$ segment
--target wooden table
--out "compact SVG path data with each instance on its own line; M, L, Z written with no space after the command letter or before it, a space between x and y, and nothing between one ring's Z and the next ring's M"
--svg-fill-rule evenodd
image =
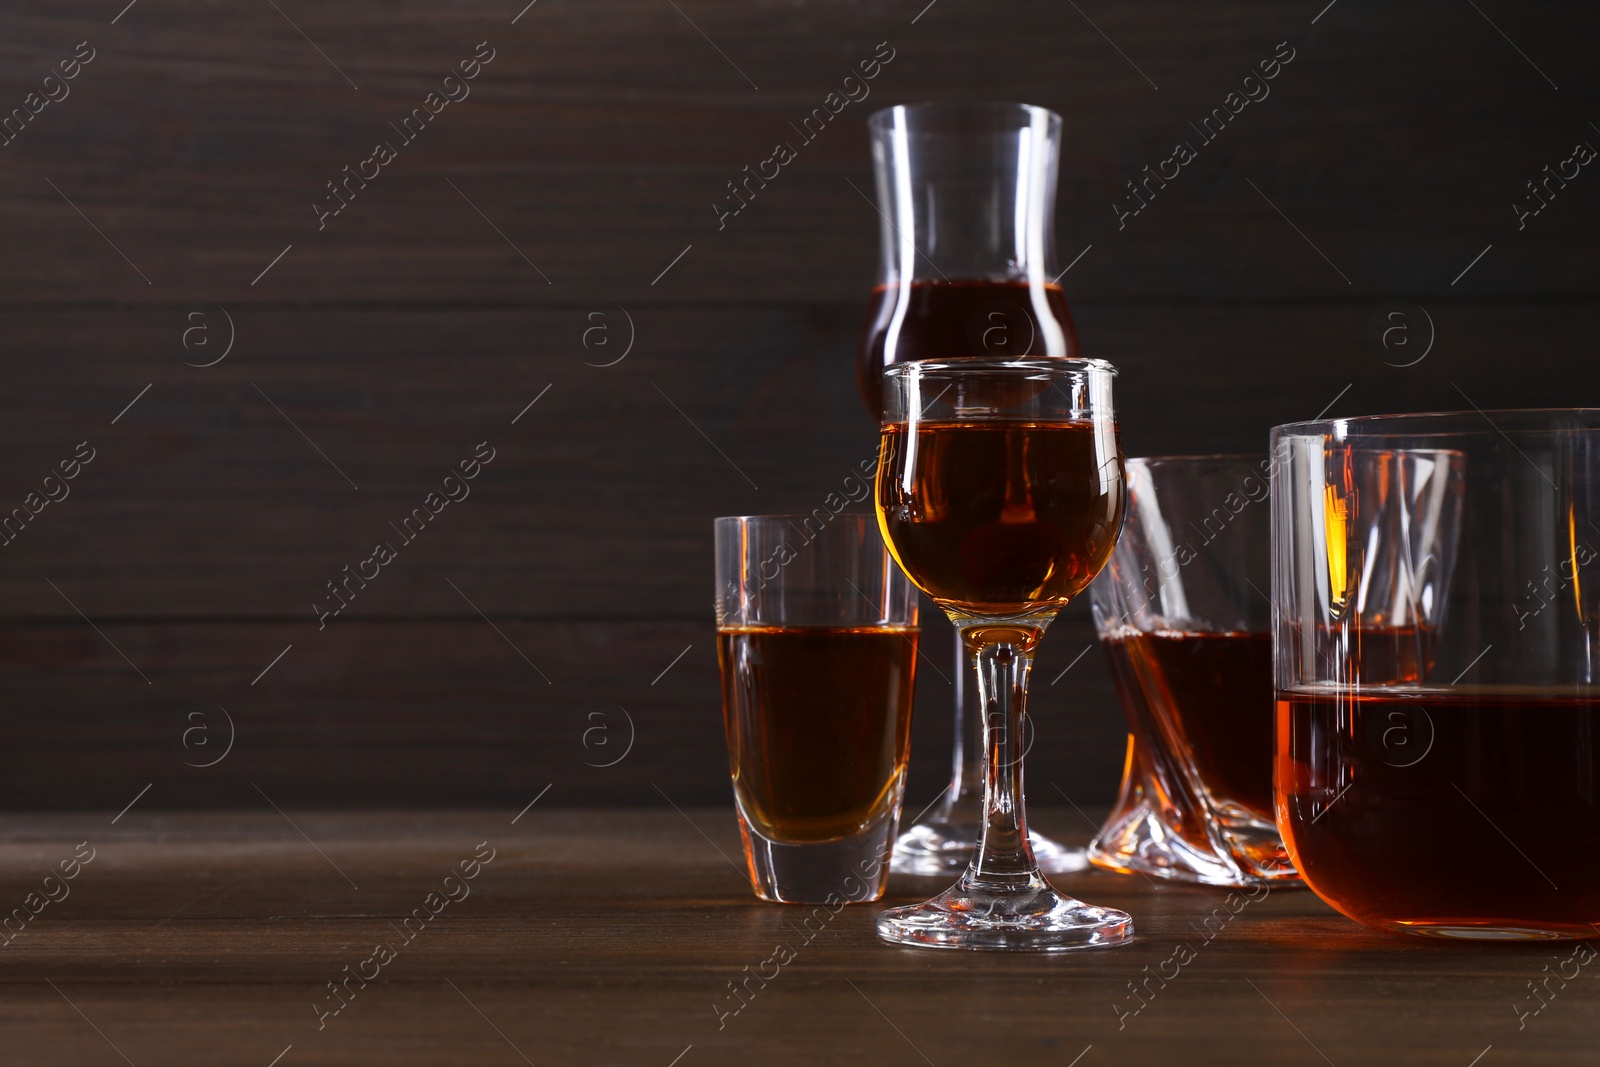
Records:
M4 1062L97 1065L514 1064L697 1067L707 1064L1173 1064L1435 1064L1452 1067L1593 1062L1600 1050L1600 962L1589 964L1519 1026L1518 1009L1536 1007L1527 985L1556 970L1572 947L1447 944L1371 932L1336 915L1305 891L1275 891L1204 927L1205 916L1229 913L1223 892L1151 887L1139 879L1096 873L1063 878L1067 889L1135 914L1138 939L1129 948L1046 957L890 949L872 938L873 906L852 906L804 931L805 909L756 904L740 871L731 811L662 807L654 810L554 810L397 813L163 814L18 816L5 824L0 909L38 907L44 888L55 896L0 949ZM756 972L780 942L795 949L795 959L737 1001L728 986ZM1042 829L1081 840L1089 829L1075 812L1043 809L1034 818ZM902 901L935 887L897 879L891 894ZM44 882L64 859L76 878ZM1181 944L1194 956L1180 967L1168 962ZM343 980L348 991L335 1001L327 983Z

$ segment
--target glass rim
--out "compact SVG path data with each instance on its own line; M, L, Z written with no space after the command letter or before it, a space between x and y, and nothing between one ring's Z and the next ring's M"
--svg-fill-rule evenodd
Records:
M1012 115L1032 117L1042 113L1053 129L1062 126L1062 117L1058 112L1046 107L1014 101L946 101L924 100L878 108L869 114L867 122L870 129L876 131L892 128L896 115L902 113L912 117L931 116L935 118L970 118L987 116L997 118ZM921 136L972 136L972 130L961 131L923 127L914 131ZM1021 122L1010 129L1025 129L1032 122ZM1006 131L998 127L993 133L998 134Z
M1271 462L1270 452L1258 453L1222 453L1172 454L1126 457L1124 461L1126 466L1136 463L1146 466L1159 463L1182 463L1217 462L1221 461L1258 464Z
M792 513L788 514L744 515L720 516L714 517L714 524L789 523L802 520L811 520L815 518L814 513ZM833 514L829 523L842 519L869 521L876 525L876 512L843 510Z
M1462 420L1475 420L1483 430L1502 432L1549 432L1574 429L1549 422L1555 416L1577 416L1591 420L1595 429L1600 429L1600 407L1529 407L1525 408L1446 410L1381 414L1301 421L1276 425L1270 430L1273 440L1287 436L1331 436L1342 439L1349 437L1351 428L1361 431L1370 428L1396 427L1407 422L1416 423L1415 433L1441 435L1467 432L1464 427L1449 424ZM1390 429L1391 434L1406 432L1398 429Z
M909 377L915 374L979 370L1018 374L1044 373L1062 377L1075 373L1089 373L1098 372L1107 376L1116 376L1118 372L1115 366L1107 360L1090 357L1031 357L1000 359L984 356L903 361L891 364L884 368L885 377Z

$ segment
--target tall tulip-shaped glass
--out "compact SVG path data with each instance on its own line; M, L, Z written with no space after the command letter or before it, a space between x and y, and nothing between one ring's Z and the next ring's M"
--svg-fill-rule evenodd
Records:
M892 106L874 113L869 121L880 222L881 261L857 355L857 385L874 420L883 410L883 367L900 362L980 356L993 359L1077 356L1079 344L1061 285L1056 253L1054 214L1062 128L1062 117L1044 108L1014 103L961 101ZM957 875L970 862L981 827L981 720L963 651L956 647L953 770L944 791L897 840L892 865L895 872L926 876ZM1032 831L1029 842L1043 870L1052 874L1085 869L1088 864L1084 849L1066 847Z
M1035 649L1046 628L1070 599L1085 589L1106 562L1119 533L1125 509L1124 474L1112 404L1113 367L1104 361L1081 359L991 359L978 357L893 364L884 373L885 400L876 488L877 514L885 542L908 577L946 611L973 660L983 716L984 770L983 823L978 849L955 886L923 904L886 910L877 920L878 936L893 943L951 948L1053 951L1124 943L1132 937L1132 919L1124 912L1092 906L1057 892L1043 877L1028 840L1023 787L1024 712L1028 679Z

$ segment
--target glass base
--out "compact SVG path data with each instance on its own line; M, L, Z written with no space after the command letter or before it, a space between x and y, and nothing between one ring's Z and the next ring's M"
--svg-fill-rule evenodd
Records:
M892 809L875 819L864 831L844 838L815 842L782 842L766 837L746 819L742 808L737 810L752 887L759 899L773 902L834 905L839 903L874 901L884 895L889 871L888 857L899 814Z
M1453 922L1449 920L1413 920L1384 923L1385 927L1395 931L1424 936L1456 940L1481 941L1533 941L1594 939L1598 932L1591 928L1548 928L1463 922Z
M1017 889L985 890L966 875L952 888L923 904L886 910L878 916L876 926L879 939L889 943L920 947L977 950L1059 952L1086 948L1111 947L1128 943L1133 937L1133 919L1126 913L1115 909L1096 907L1060 894L1036 873L1029 884Z
M1189 884L1228 887L1249 887L1265 882L1290 886L1303 885L1273 827L1235 819L1222 833L1235 840L1238 855L1221 840L1193 841L1193 833L1186 834L1168 823L1153 805L1141 798L1131 806L1117 810L1086 849L1089 863L1106 869Z
M1223 803L1218 811L1217 820L1230 853L1251 879L1288 886L1304 884L1274 823L1243 807Z
M950 820L936 817L914 826L899 837L894 846L891 871L899 875L948 877L960 874L969 867L979 833L977 824L960 824ZM1084 849L1067 847L1030 830L1029 842L1041 872L1048 874L1074 873L1088 869L1089 859Z

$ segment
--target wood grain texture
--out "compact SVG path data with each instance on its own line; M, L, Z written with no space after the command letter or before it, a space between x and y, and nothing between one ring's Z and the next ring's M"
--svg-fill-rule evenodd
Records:
M1086 5L814 0L778 5L646 0L251 4L0 4L0 260L0 520L85 440L96 458L0 552L0 675L11 699L0 796L13 809L105 804L147 782L155 805L253 803L252 780L324 805L510 803L553 780L561 803L653 803L656 785L695 804L727 795L708 646L711 517L811 510L876 448L849 367L876 252L864 115L889 102L976 97L1038 101L1067 116L1057 237L1085 348L1116 361L1124 447L1131 454L1260 450L1271 424L1318 414L1590 402L1600 207L1587 167L1520 229L1512 208L1530 180L1600 133L1587 48L1600 24L1590 8L1552 2L1501 9L1222 4ZM1120 721L1096 654L1073 670L1066 728L1044 729L1030 765L1104 801L1120 761ZM322 632L313 606L483 440L496 460ZM746 209L720 229L712 204L885 41L895 57ZM1112 204L1286 40L1295 58L1139 215L1119 222ZM212 771L183 767L187 713L220 705L241 714L241 746ZM924 671L911 800L941 784L948 699ZM643 715L642 746L611 773L582 766L590 713ZM494 58L412 141L389 131L482 42ZM311 204L381 138L399 143L398 156L320 228ZM29 98L83 41L95 51L66 96L17 121ZM1052 677L1090 640L1082 607L1047 643L1040 675ZM656 686L649 678L689 644L696 650ZM547 687L486 617L554 678ZM255 686L249 682L288 644L295 649Z
M0 369L0 502L6 515L83 439L99 451L64 502L49 505L0 556L14 580L0 584L0 614L20 618L77 617L38 575L48 576L92 618L267 617L315 621L314 600L331 603L326 585L388 538L401 555L340 618L475 617L447 577L490 615L538 618L706 618L711 597L711 519L723 514L810 512L876 453L875 431L855 394L851 361L861 312L859 305L672 305L634 307L635 351L609 369L590 365L616 357L581 341L599 311L621 346L628 327L613 305L543 309L236 309L237 351L212 369L185 367L181 336L190 323L182 309L0 312L11 358ZM1129 455L1264 450L1271 425L1328 414L1582 403L1590 350L1576 340L1600 331L1600 313L1588 303L1433 304L1401 301L1280 305L1082 305L1081 332L1122 369L1116 385L1124 449ZM483 440L497 450L463 502L449 505L410 546L393 529ZM153 387L113 426L111 421L150 382Z
M174 308L0 310L13 358L0 368L0 489L13 509L84 439L97 450L64 500L47 505L0 553L0 675L12 699L14 744L0 759L0 799L15 808L103 805L149 781L159 806L250 803L249 781L281 782L310 804L505 803L556 780L565 804L652 801L655 784L690 804L719 801L727 791L710 636L710 519L719 514L810 511L874 453L874 434L854 395L850 364L859 311L853 304L635 306L636 350L612 368L603 347L583 348L586 309L237 308L238 351L211 369L183 366L187 312ZM1085 304L1080 323L1118 364L1124 447L1130 454L1262 450L1270 424L1330 412L1575 403L1589 353L1573 341L1600 326L1588 303L1433 304L1434 349L1414 367L1429 328L1416 304L1400 302L1246 306ZM1109 801L1123 756L1120 716L1097 652L1069 676L1081 695L1042 697L1040 741L1029 768L1084 800ZM909 803L918 808L944 784L950 690L931 668L923 672ZM240 716L240 748L213 771L191 771L180 743L189 712L221 706ZM409 545L393 529L484 439L497 456ZM614 773L585 768L584 730L634 713L646 740ZM400 556L321 629L314 605L337 606L327 588L381 540L397 544ZM1047 640L1039 677L1051 679L1092 640L1082 604ZM948 674L945 624L928 615L930 664ZM1397 312L1415 335L1406 347L1381 343ZM649 681L689 644L697 649L657 686ZM289 644L296 647L258 686L249 683ZM618 343L626 322L606 304Z
M1594 294L1592 248L1600 214L1587 174L1521 232L1511 206L1529 181L1591 137L1596 91L1585 50L1600 24L1583 5L1534 3L1491 22L1474 9L1401 8L1300 10L1262 2L1122 6L980 5L910 3L687 4L544 0L512 25L518 4L442 3L223 6L195 1L137 7L112 26L97 4L13 9L3 49L5 107L16 105L80 39L98 50L66 100L47 106L7 148L0 226L15 238L0 257L0 281L11 300L305 299L546 301L568 295L857 300L873 264L874 213L847 181L869 189L864 114L878 104L950 97L1021 99L1059 108L1069 118L1060 225L1064 256L1096 246L1069 280L1074 298L1336 298L1347 294ZM720 230L712 204L781 140L885 40L896 53L861 104L850 104L738 218ZM462 102L449 105L408 145L391 128L483 41L496 51ZM1295 57L1211 144L1191 130L1285 40ZM1124 229L1111 205L1184 139L1200 156ZM400 154L322 230L312 204L384 139ZM67 195L151 279L148 285L61 198ZM1488 242L1499 246L1461 291L1450 282ZM695 250L658 290L650 282L688 244ZM1347 284L1285 221L1287 215L1351 281ZM288 244L295 250L257 287L250 282Z
M0 627L0 681L8 695L7 745L0 749L0 809L118 808L147 783L153 787L141 804L155 808L249 807L258 801L255 785L293 804L457 807L525 801L550 784L554 806L656 804L665 795L686 806L725 802L729 794L713 627L710 619L693 622L349 622L323 631L279 623L127 623L102 626L103 638L81 622ZM1083 803L1110 803L1120 775L1126 730L1098 650L1089 652L1093 627L1081 611L1057 624L1040 653L1029 769L1038 789ZM943 790L950 762L953 652L947 623L926 613L907 805L915 812Z
M1571 947L1448 944L1369 931L1335 914L1306 891L1275 891L1231 915L1223 892L1149 887L1137 879L1096 873L1062 879L1068 891L1133 913L1137 938L1128 948L1055 957L937 953L878 945L870 932L877 905L848 906L804 940L805 909L756 903L737 868L737 835L728 809L548 812L542 802L512 824L517 808L456 813L331 814L289 809L304 838L264 804L255 813L163 815L136 807L112 827L109 813L9 822L0 890L9 906L86 840L96 851L70 888L5 948L3 1021L12 1047L49 1062L162 1064L267 1063L292 1045L282 1064L436 1063L707 1064L927 1063L1130 1064L1355 1063L1461 1067L1479 1056L1539 1066L1585 1062L1600 1009L1583 976L1569 983L1519 1029L1516 1007L1532 1003L1527 986ZM463 898L447 905L407 943L395 927L483 843L494 852ZM394 959L319 1030L316 1005L332 1004L326 985L370 956L376 943L400 946ZM781 942L797 954L734 1015L728 985L757 970ZM1056 834L1073 835L1076 814L1040 809L1036 821ZM1195 954L1173 979L1151 979L1182 943ZM889 903L913 900L938 886L894 879ZM1142 1008L1128 987L1148 980Z

